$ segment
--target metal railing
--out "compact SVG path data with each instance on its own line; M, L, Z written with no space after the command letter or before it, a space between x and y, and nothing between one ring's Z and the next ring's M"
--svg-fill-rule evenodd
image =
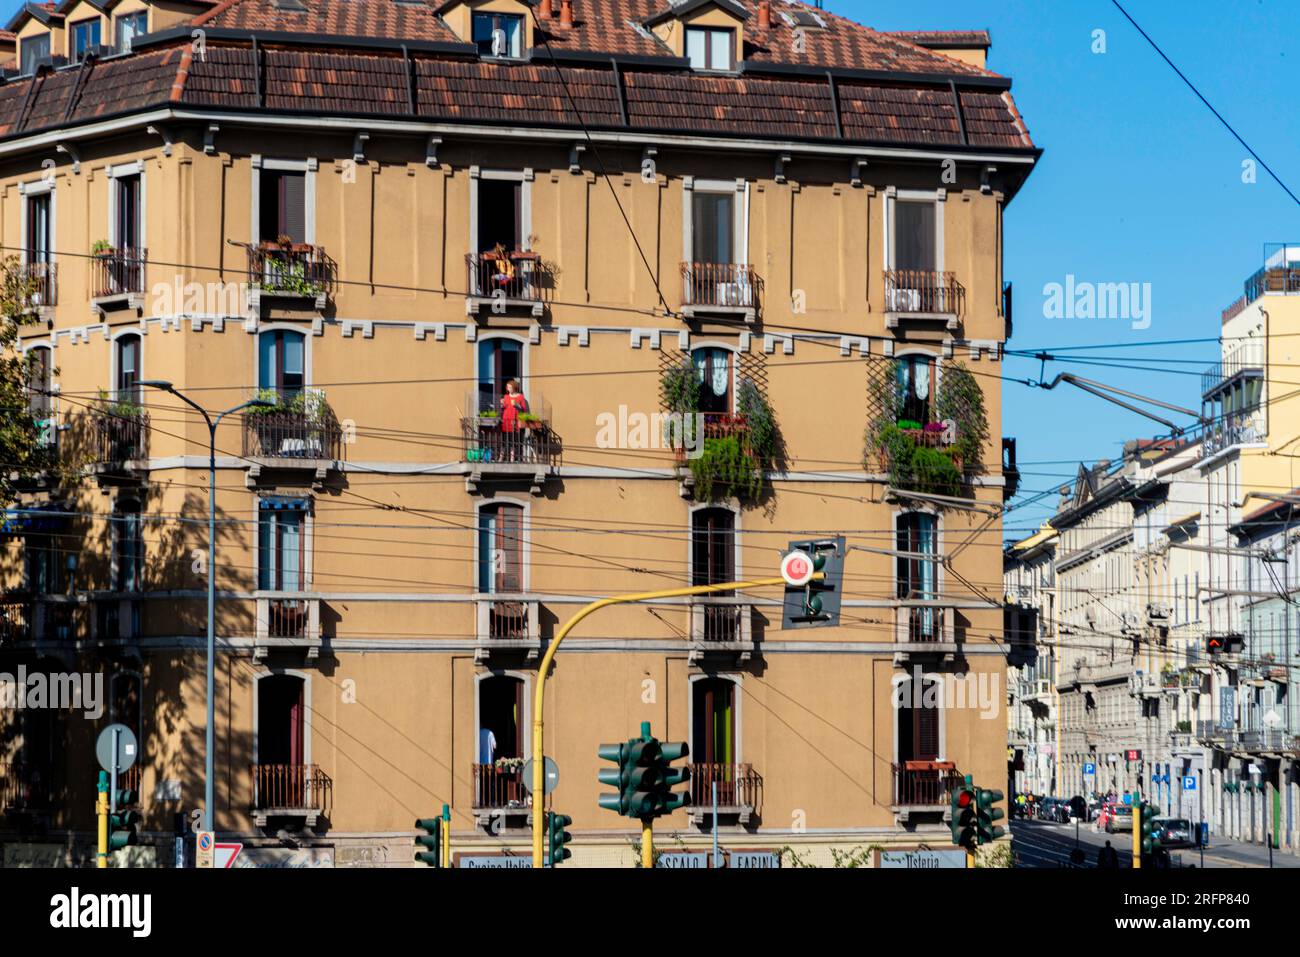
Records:
M30 639L32 635L31 626L32 604L28 601L5 599L0 601L0 646L9 646Z
M680 266L683 283L683 305L714 308L732 308L757 309L762 282L751 265L745 264L695 262L682 262Z
M487 630L489 639L519 641L528 640L530 636L529 602L504 600L490 602L487 611Z
M252 766L253 786L253 810L321 810L326 807L327 795L333 783L317 765L258 764Z
M693 451L702 449L706 440L736 437L743 448L748 449L750 428L744 415L736 413L686 413L681 415L680 426L675 424L666 439L671 442L677 464L683 464ZM754 466L759 467L756 460Z
M145 267L148 257L148 250L144 248L116 248L92 255L91 263L91 296L96 299L123 294L143 293L145 288Z
M57 263L37 260L23 263L19 266L18 275L20 283L31 288L30 304L37 307L58 305Z
M45 800L39 773L20 762L0 763L0 813L7 811L19 811L44 806Z
M748 640L749 629L745 628L746 620L751 613L751 606L729 603L724 600L713 601L696 599L693 608L698 608L699 622L692 627L692 639L707 642L739 642Z
M150 421L148 413L142 410L133 411L121 408L105 408L96 410L93 414L93 427L95 447L95 460L100 463L116 463L148 459Z
M282 244L271 242L246 246L249 284L264 291L290 295L315 296L332 293L335 281L336 265L326 254L325 247L308 244Z
M955 273L949 271L901 270L893 269L884 272L886 305L886 311L894 313L919 314L961 315L964 310L964 287L955 278Z
M917 644L936 643L944 641L945 609L937 607L908 607L906 619L906 642ZM918 598L923 596L914 595L909 597Z
M530 806L531 802L524 786L522 767L499 767L494 764L476 764L471 765L474 784L473 807L493 809L521 808Z
M1244 372L1255 370L1262 376L1265 363L1263 342L1248 342L1242 344L1227 355L1204 370L1201 376L1201 392L1203 397L1218 390L1222 384Z
M549 276L540 257L535 252L515 251L499 256L492 252L472 253L466 254L467 287L472 295L487 298L503 298L507 301L537 303L542 301L544 286L548 284Z
M898 806L925 806L942 807L947 806L952 789L961 785L963 780L951 763L934 761L907 761L893 765L894 789L894 803Z
M690 763L690 807L695 811L708 811L713 805L713 784L718 784L718 807L723 808L744 808L755 809L761 806L762 787L763 783L760 775L747 763L714 763Z
M339 461L342 457L343 428L320 390L311 390L305 394L308 398L303 409L282 409L243 415L243 456L282 459Z
M1201 458L1207 458L1235 445L1256 443L1262 441L1262 435L1260 427L1251 414L1240 419L1234 418L1206 426L1203 433Z
M462 461L476 463L545 465L556 468L560 463L563 447L562 439L551 427L549 421L541 418L518 422L516 428L508 431L503 427L499 416L475 416L462 419Z
M267 638L307 638L310 614L307 599L283 598L272 598L267 601Z

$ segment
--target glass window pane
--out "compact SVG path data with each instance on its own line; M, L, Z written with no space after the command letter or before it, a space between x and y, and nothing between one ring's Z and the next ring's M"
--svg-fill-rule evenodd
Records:
M297 591L302 589L301 547L302 523L302 513L294 511L282 511L280 515L281 534L280 541L281 589L287 591Z
M693 198L693 257L695 262L726 264L733 262L734 207L732 194L696 192Z
M274 550L272 546L274 529L274 514L268 510L262 510L259 520L258 561L258 589L263 590L271 590L274 576L275 562Z
M697 29L688 29L686 33L686 53L692 69L706 69L708 65L707 60L707 49L706 45L707 37L705 31Z
M934 271L936 267L935 233L936 225L934 204L926 202L896 202L895 207L895 267L900 270Z
M718 30L710 32L710 68L717 70L727 70L732 68L732 35L730 31L722 30Z

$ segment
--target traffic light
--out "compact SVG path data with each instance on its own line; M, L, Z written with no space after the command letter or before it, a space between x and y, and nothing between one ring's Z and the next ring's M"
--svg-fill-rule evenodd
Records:
M572 824L572 817L552 812L546 812L545 828L548 840L548 849L547 860L551 866L556 866L572 856L571 851L564 845L571 841L572 837L565 828Z
M845 540L841 537L790 542L788 551L799 551L808 554L814 572L824 573L822 578L812 580L801 586L787 585L785 590L782 628L837 626L839 621Z
M1221 654L1226 651L1226 642L1223 636L1211 634L1206 636L1206 650L1209 655L1213 656Z
M993 823L1004 818L1004 812L994 805L1004 800L1003 791L991 789L978 789L977 794L977 824L978 840L980 844L991 843L1005 834L1005 829Z
M660 748L660 788L657 804L657 814L666 814L690 804L690 792L673 792L672 787L690 781L690 767L673 767L671 763L689 756L689 745L684 742L663 742Z
M1153 855L1161 849L1161 843L1155 820L1159 813L1159 806L1146 802L1140 802L1136 809L1139 816L1139 823L1141 838L1141 853L1145 856Z
M643 819L666 814L689 803L689 794L672 792L673 786L689 781L689 768L672 768L672 762L687 756L690 750L686 743L661 743L651 735L649 722L642 722L641 736L620 744L600 744L597 755L602 759L616 763L618 767L601 769L598 773L599 783L619 789L613 794L601 794L598 799L599 806L628 817Z
M977 842L976 815L976 793L971 781L971 777L967 775L963 786L953 790L950 799L950 825L953 844L970 850L974 848Z
M115 794L117 811L109 815L109 851L115 851L138 843L137 829L142 819L139 811L133 809L139 799L135 791L127 789L120 789Z
M415 844L417 848L422 847L426 850L415 852L414 860L436 868L441 867L442 829L444 820L440 817L425 819L420 819L415 822L415 828L427 832L423 835L416 835Z

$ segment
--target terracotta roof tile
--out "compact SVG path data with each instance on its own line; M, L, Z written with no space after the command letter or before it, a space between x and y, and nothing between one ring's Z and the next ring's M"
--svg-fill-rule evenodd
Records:
M299 12L279 9L274 0L228 0L194 19L193 24L221 28L282 32L296 32L361 37L458 42L458 37L434 14L431 5L390 0L301 0L307 11Z

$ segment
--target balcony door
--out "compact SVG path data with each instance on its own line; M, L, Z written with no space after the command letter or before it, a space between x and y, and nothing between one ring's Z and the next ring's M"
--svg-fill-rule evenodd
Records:
M694 190L692 197L692 260L696 263L731 264L735 262L735 210L736 192L713 192Z
M720 508L706 508L695 511L692 515L692 586L719 584L735 580L735 543L734 532L735 514L729 510Z
M692 354L698 385L698 410L707 414L728 414L732 412L734 375L732 353L727 349L712 347L694 349Z
M295 675L267 675L257 682L257 766L302 767L308 761L305 752L305 693L307 681ZM264 806L303 806L287 800L281 805L278 800L268 801L269 794L259 794ZM295 781L296 775L288 778L266 778L265 781Z
M936 562L925 557L937 556L936 521L933 515L917 512L908 512L899 515L896 521L897 538L896 547L901 554L897 557L896 597L901 600L933 600L937 597L936 580ZM905 609L908 620L909 640L934 640L937 636L937 610L932 607L914 607Z
M53 446L55 439L55 424L53 420L52 377L53 366L51 349L43 346L31 348L26 354L27 366L27 379L28 409L39 432L39 442L44 447Z
M490 765L501 759L523 758L523 725L524 683L522 679L507 675L494 675L479 682L479 764Z
M479 178L477 186L477 219L478 253L492 252L499 244L507 253L522 250L526 238L523 234L523 182L519 179Z
M296 500L285 503L264 499L259 510L258 589L264 591L300 592L305 589L305 505Z
M524 590L523 575L523 510L521 506L503 503L484 507L479 515L478 589L483 594L517 593Z
M287 403L300 394L305 385L305 335L291 330L271 330L259 333L258 376L259 391L267 392L274 391L281 401Z
M116 369L115 374L115 396L117 401L138 406L144 404L139 382L141 378L142 343L140 336L136 334L128 334L119 337L115 344Z
M132 501L120 503L113 516L114 580L115 591L123 593L133 593L140 591L143 566L143 540L141 530L141 513L139 503Z
M302 171L286 170L270 170L263 168L260 175L259 216L260 240L274 242L283 237L296 244L307 243L306 216L306 173Z
M48 264L52 258L52 241L51 196L47 191L26 197L26 259L29 264Z
M119 251L140 249L141 243L141 178L139 173L118 176L113 179L113 188L115 192L114 245Z
M690 752L692 767L692 799L703 807L711 804L713 783L718 784L718 802L721 807L737 805L736 734L736 683L725 678L707 677L692 683L692 708L693 722Z
M901 356L895 360L899 421L915 422L921 428L931 421L935 394L935 370L933 357L920 355Z
M910 761L930 762L939 760L940 752L939 687L933 679L922 679L919 688L913 678L902 682L897 722L897 754L900 765Z
M933 273L937 268L937 245L936 204L931 201L899 201L894 202L894 268L901 271L915 271Z
M478 391L476 411L500 410L500 399L506 392L505 385L508 380L514 379L523 385L523 344L516 340L497 337L481 340L478 344Z

